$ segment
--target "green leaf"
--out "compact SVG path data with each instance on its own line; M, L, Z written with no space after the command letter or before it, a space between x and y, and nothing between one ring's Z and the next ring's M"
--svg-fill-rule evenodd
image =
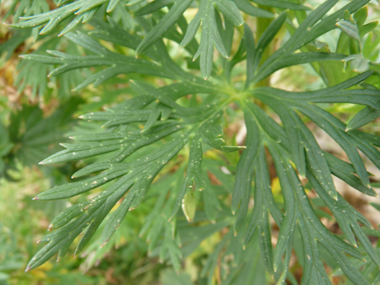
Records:
M254 170L253 168L253 164L258 153L260 141L259 129L255 120L248 112L245 112L245 122L247 129L247 133L246 144L248 147L244 149L241 155L237 166L235 182L234 189L231 202L231 209L234 214L240 206L238 205L245 200L247 195L250 195L251 183Z
M305 177L306 173L305 149L306 143L304 140L302 133L303 129L302 130L303 125L302 121L299 119L296 113L285 106L280 102L272 98L270 100L267 100L267 95L261 96L261 89L256 89L255 94L258 98L267 104L272 108L279 114L282 121L289 140L290 147L293 161L296 165L297 169L301 176Z
M361 229L358 225L358 221L359 222L372 229L372 226L368 220L358 212L355 210L341 197L336 201L330 199L324 195L320 191L320 185L316 182L315 178L309 175L308 178L311 183L312 183L314 188L320 196L325 202L334 215L337 220L339 224L341 229L346 236L350 243L356 246L356 242L355 238L354 233L360 242L364 247L366 251L375 263L379 266L380 262L379 258L375 252L367 236L363 233Z
M223 113L221 110L220 112L216 113L211 119L203 124L201 130L202 137L204 140L204 142L216 149L227 152L231 152L238 151L239 149L243 149L246 147L244 146L226 146L225 144L225 140L222 138L223 134L223 128L221 124L219 122L222 117Z
M300 107L297 107L303 114L307 116L315 122L318 126L324 130L343 148L354 167L361 181L368 187L370 186L368 175L363 162L355 146L344 131L345 127L340 121L330 114L316 107L309 105L308 107L304 106Z
M345 182L352 187L356 189L361 192L371 196L377 196L377 194L372 188L365 185L362 182L355 174L355 168L350 164L341 160L333 155L329 154L328 152L324 152L324 156L325 156L332 174L339 178Z
M202 33L199 47L193 58L193 62L200 56L200 67L203 78L207 79L210 75L212 71L213 57L214 45L223 57L229 58L227 51L217 27L216 17L215 13L219 13L215 9L215 7L230 21L236 26L242 25L244 22L236 6L232 1L226 0L214 0L210 1L206 0L201 0L199 10L188 26L186 33L180 45L183 47L190 43L195 35L200 24L202 23Z
M182 201L182 209L185 216L188 222L192 222L194 219L196 211L196 208L198 200L195 196L196 196L193 191L191 191L186 193Z
M246 63L247 77L245 83L245 88L246 90L249 86L250 81L251 82L254 75L255 70L253 64L254 66L257 50L256 52L255 42L252 31L248 25L244 23L244 36L241 43L243 43L243 39L245 44L247 62Z
M118 228L128 212L135 196L134 197L135 193L129 193L119 206L110 216L106 224L102 234L102 240L103 242L101 246L103 247L109 240L114 233Z
M95 234L98 240L87 251L109 244L94 255L96 260L117 242L120 235L128 240L127 248L136 247L134 233L141 217L145 217L138 232L147 239L147 254L171 265L177 272L181 272L181 260L191 254L206 240L211 247L201 257L205 262L201 274L207 284L265 284L265 268L277 284L331 284L329 273L344 275L354 284L366 284L376 279L380 260L368 236L378 236L371 223L340 195L334 184L333 175L363 194L375 196L376 179L366 168L365 156L380 170L380 136L356 130L377 118L380 105L377 74L375 61L378 56L376 22L366 24L368 0L350 1L336 8L339 0L324 1L315 9L306 1L250 0L160 0L152 1L130 0L57 0L59 8L48 11L49 7L40 3L32 7L32 1L15 1L11 6L13 17L26 16L13 26L17 28L33 28L34 43L15 40L0 47L0 51L24 50L17 89L35 99L45 108L29 107L8 116L7 108L0 118L9 125L7 130L0 126L0 172L6 178L20 165L32 165L37 157L46 157L47 149L60 140L64 149L43 160L41 164L61 164L54 168L67 175L72 170L73 181L50 189L37 195L34 200L70 199L71 205L56 216L49 227L50 232L39 241L46 243L30 262L26 270L38 267L57 253L60 260L74 242L76 246L75 255L84 249ZM75 91L91 83L94 87L77 94L85 99L81 118L93 123L80 123L71 137L71 143L62 140L62 134L73 121L72 116L78 104L64 101L62 96L75 86ZM341 147L350 163L339 158L317 138L315 126ZM303 273L300 281L289 270L292 256ZM330 31L340 33L335 53L329 50L336 45L329 35ZM59 104L58 115L44 117ZM88 21L81 28L84 32L73 33L69 31ZM53 34L35 38L39 31ZM56 77L49 80L43 77L47 72ZM218 60L214 55L215 46L221 56ZM188 57L196 61L185 67ZM335 223L340 227L335 231L329 225ZM243 116L247 132L244 137ZM178 50L177 43L187 48ZM288 77L290 70L297 73ZM70 105L70 111L61 109Z
M173 4L170 9L168 13L161 19L159 23L152 28L139 45L136 50L136 55L139 55L151 46L171 27L177 22L179 18L190 5L193 1L192 0L178 1L172 0L174 1L159 0L152 3L148 4L143 8L140 9L140 13L137 15L143 15L147 13L151 13L153 9L146 9L147 11L142 10L146 7L152 6L161 8L169 4Z
M349 79L346 81L334 86L316 91L300 92L290 92L278 89L270 88L258 88L253 91L254 94L264 100L265 100L265 96L272 96L282 100L291 101L291 104L296 104L303 101L317 103L343 103L341 102L365 105L378 109L379 105L376 98L380 94L378 90L368 89L357 89L343 90L354 86L359 83L367 79L373 72L368 71Z
M62 34L69 31L81 22L86 22L90 20L95 14L101 5L107 2L110 2L110 8L113 7L114 8L119 1L101 0L78 0L71 3L65 5L54 10L40 14L22 18L23 21L19 22L20 23L10 25L11 27L18 28L32 28L38 26L44 25L44 27L39 34L46 34L50 32L60 24L64 20L74 14L77 15L68 27L65 32L61 33Z
M352 69L356 72L364 72L369 70L369 65L370 61L364 58L363 55L359 54L353 54L343 59L343 61L348 62L350 62L350 65Z
M258 4L265 6L280 8L294 10L308 10L311 9L307 7L302 5L290 2L285 1L269 0L250 0Z
M338 21L336 25L345 33L350 37L354 39L360 43L360 38L358 29L357 25L345 20Z
M315 52L307 52L303 53L299 53L288 55L285 57L276 61L272 65L268 66L264 64L257 72L257 75L253 78L253 82L258 82L263 79L272 74L276 71L281 69L295 65L315 62L328 61L339 61L344 59L345 57L344 55L331 53Z
M234 0L235 3L238 8L245 13L255 17L272 18L274 15L271 13L263 9L256 7L251 4L250 4L248 0Z
M194 218L196 210L197 202L199 198L199 194L195 194L194 183L196 188L200 191L204 190L205 186L205 180L204 180L201 167L203 154L202 149L202 141L199 136L195 136L191 143L189 158L189 162L185 180L181 190L176 199L176 202L171 214L170 219L172 219L178 211L180 206L182 206L182 209L188 221L188 222L192 222Z
M143 73L170 78L175 76L169 71L164 69L157 64L144 59L137 59L119 54L110 51L88 36L80 33L77 34L69 33L66 36L72 41L97 54L98 55L79 56L75 56L56 51L50 51L50 53L57 57L53 57L41 55L23 55L22 58L47 64L58 65L62 65L59 67L54 69L48 76L56 76L69 71L88 67L109 66L109 67L92 75L79 85L74 88L74 90L78 90L92 83L97 87L105 81L120 74L129 73Z
M263 64L257 72L256 76L254 77L253 82L257 82L266 77L278 69L293 65L294 59L299 63L309 63L314 62L313 57L313 53L310 53L310 57L306 57L307 53L295 54L291 54L296 50L317 39L321 35L335 28L336 21L343 17L346 10L353 12L360 8L368 2L368 0L362 0L351 2L342 8L328 16L321 19L338 1L334 0L332 1L326 1L308 15L284 45L270 56ZM319 61L328 60L322 52L315 56L315 62ZM331 55L326 55L327 57L332 56L331 60L342 60L342 55L332 53Z
M274 271L277 271L282 257L285 252L289 249L288 243L291 244L295 227L296 220L295 201L294 193L296 188L301 188L301 185L300 185L293 169L290 164L282 159L280 154L281 150L277 146L268 145L269 150L274 160L275 165L284 195L285 201L285 209L284 218L282 222L280 230L279 237L275 250L273 263ZM284 265L287 267L287 264Z
M286 11L285 11L278 16L268 27L262 35L258 41L256 49L255 57L253 65L253 70L256 71L261 61L262 57L263 54L265 50L272 41L283 25L288 15Z
M380 117L380 111L370 107L366 107L357 113L348 123L346 129L346 131L350 130L357 129L364 126L373 121L379 117Z

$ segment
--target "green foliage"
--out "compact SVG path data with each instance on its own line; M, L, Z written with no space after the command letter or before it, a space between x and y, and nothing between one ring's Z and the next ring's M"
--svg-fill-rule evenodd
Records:
M64 133L73 126L74 121L72 116L81 100L77 98L73 98L65 105L59 108L52 114L48 117L44 119L41 109L35 106L22 105L22 110L11 113L9 125L6 126L0 125L0 176L10 180L18 179L12 176L11 172L19 172L19 164L26 166L33 166L46 156L47 152L52 152L49 147L54 146L64 139Z
M10 9L17 19L10 27L41 29L41 47L20 56L25 60L20 75L39 69L39 76L23 78L25 85L33 85L33 96L46 94L46 71L67 89L87 91L90 84L106 99L109 90L125 92L132 96L122 101L110 99L103 111L83 105L89 112L80 116L83 120L95 122L96 127L84 132L80 130L70 136L74 143L61 143L64 149L42 160L41 165L79 162L79 169L71 175L74 180L38 194L33 200L69 200L74 202L51 221L48 234L39 240L47 243L31 258L26 270L37 268L57 254L60 261L78 237L75 255L88 248L90 239L96 237L96 245L102 248L111 243L131 210L151 205L139 234L149 241L148 252L163 262L169 262L178 273L181 268L181 259L192 254L201 243L217 233L220 238L203 266L200 284L214 284L216 270L221 284L265 284L267 277L263 268L278 283L331 284L331 273L325 270L325 264L355 284L371 284L380 278L380 259L369 238L380 234L362 214L347 202L336 186L335 177L365 195L378 196L372 185L374 179L365 164L367 158L380 170L380 137L365 131L364 127L380 117L380 99L377 48L380 42L376 22L367 22L369 0L355 0L335 8L339 0L323 1L316 9L300 1L223 0L177 1L78 0L74 1L58 1L56 10L35 12L22 1ZM51 143L55 142L70 125L80 99L63 103L49 118L44 118L38 108L24 107L21 112L11 115L8 130L0 124L0 170L5 177L14 155L25 165L34 164ZM270 85L270 77L290 68L307 65L321 81L321 87L292 92ZM228 127L238 117L243 118L247 131L244 146L231 139ZM314 134L318 127L340 147L346 159L327 151ZM302 279L297 281L289 265L294 255L302 268ZM340 116L337 107L344 104L359 108L352 117ZM320 219L327 217L339 224L340 233L333 232ZM329 32L339 36L336 43L320 43ZM281 200L274 193L273 179L278 179L281 190ZM16 44L9 44L0 49L12 53ZM126 24L117 13L125 13L130 21ZM187 275L180 275L177 282L188 282ZM221 56L215 59L214 46ZM193 61L185 65L186 57Z

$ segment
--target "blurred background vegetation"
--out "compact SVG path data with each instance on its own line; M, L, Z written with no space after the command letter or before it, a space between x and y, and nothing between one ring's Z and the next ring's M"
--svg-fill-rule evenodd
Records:
M51 219L70 203L65 201L47 202L32 201L32 197L54 185L59 185L69 181L71 175L85 162L67 163L57 167L37 166L38 162L59 149L58 143L64 142L69 135L93 129L95 125L79 123L75 118L79 115L121 102L130 96L125 89L128 85L122 76L111 80L96 88L89 87L79 92L71 92L72 88L80 83L89 70L75 71L48 80L46 76L52 67L32 62L21 62L17 55L33 52L41 53L48 49L63 48L79 55L81 50L68 41L62 40L58 41L56 35L44 36L42 41L35 45L33 38L38 35L33 31L13 31L1 24L0 29L0 220L0 285L11 284L23 285L44 284L145 284L207 284L201 273L208 256L214 252L215 246L223 238L223 230L207 228L203 236L191 243L178 273L171 266L160 261L157 252L151 250L144 237L139 234L154 203L148 199L134 211L134 215L128 215L111 241L100 250L97 237L83 253L75 258L68 256L59 262L50 261L37 269L24 273L27 262L38 249L38 239L44 235ZM313 90L325 85L309 65L286 68L271 78L271 85L290 90ZM38 13L55 7L55 1L36 0L20 1L2 0L0 6L0 20L7 22L17 21L18 15ZM339 188L346 198L376 226L380 221L378 214L368 203L368 198L357 194L341 184L348 189ZM241 116L231 108L228 112L229 127L224 131L230 140L244 140L244 129ZM380 33L377 28L366 38L364 50L368 59L379 62ZM336 104L326 106L347 121L359 110L349 104ZM270 283L262 264L255 262L245 269L260 272L257 277L259 284ZM210 177L213 186L221 192L233 182L230 177ZM336 29L319 40L331 49L336 46L339 33ZM315 129L320 143L324 148L340 154L340 150ZM117 21L124 21L133 27L134 23L126 11L119 11L111 16ZM369 20L380 19L380 10L375 1L369 6ZM338 228L335 221L322 211L321 218L330 229ZM272 184L276 200L281 203L282 198L278 180L273 179ZM222 158L227 165L236 165L238 154L232 154ZM333 278L334 284L349 284L337 271ZM296 279L300 273L300 266L295 260L291 265L291 270ZM206 156L212 164L222 160L209 150ZM366 126L368 132L380 133L379 123ZM220 268L215 276L216 284L219 284L221 272L228 272L229 268ZM176 58L177 46L168 42L168 46L173 57ZM184 158L180 154L176 164L171 164L169 172L175 170ZM323 1L303 1L313 8ZM149 78L156 85L164 85L162 81ZM153 185L152 194L159 186L159 181ZM252 245L253 254L258 255L256 245ZM249 24L255 29L257 24L253 19ZM279 35L277 45L281 43L283 35ZM89 29L90 26L83 25L80 29ZM378 243L377 238L373 236L373 242ZM238 70L235 78L240 78ZM70 251L74 252L75 244ZM245 284L240 280L237 284ZM378 82L373 83L379 88ZM190 10L188 17L192 17ZM330 266L334 268L332 260Z

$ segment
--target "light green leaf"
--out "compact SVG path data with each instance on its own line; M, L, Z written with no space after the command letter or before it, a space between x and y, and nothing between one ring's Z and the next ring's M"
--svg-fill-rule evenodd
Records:
M336 23L336 25L345 33L350 37L354 39L360 43L360 38L358 29L357 25L345 20L342 20Z
M44 27L39 34L46 34L50 32L60 24L64 20L72 15L77 15L73 21L69 25L62 34L69 31L81 22L86 22L90 20L95 14L99 7L105 3L109 2L108 11L109 13L117 5L120 0L115 1L115 0L78 0L71 3L65 5L54 10L46 12L45 13L22 18L23 21L19 23L10 25L11 27L18 28L32 28L38 26L44 25Z
M352 69L356 72L364 72L369 70L369 65L370 61L364 58L363 55L359 54L353 54L343 59L343 61L348 62L350 62L350 65Z
M199 196L192 191L186 193L182 201L182 209L185 216L188 222L192 222L194 219L195 214L196 212L196 208L198 200L195 196Z

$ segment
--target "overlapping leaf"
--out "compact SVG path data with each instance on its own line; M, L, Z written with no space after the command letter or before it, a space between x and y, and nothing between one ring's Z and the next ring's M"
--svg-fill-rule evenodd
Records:
M103 232L103 242L106 243L119 226L129 210L138 206L144 198L153 180L161 170L185 145L192 138L189 164L187 170L187 177L184 183L185 192L179 192L173 196L176 200L171 216L175 215L178 209L177 205L182 205L183 211L190 221L194 217L196 205L187 195L194 192L188 190L194 180L198 188L203 189L205 184L202 175L200 165L202 158L201 137L212 145L230 151L240 148L229 148L211 140L214 135L220 141L220 133L212 132L211 136L204 133L204 127L218 130L219 122L214 113L226 104L211 104L206 109L198 108L193 110L178 105L172 98L176 99L187 94L192 89L182 88L189 85L174 84L160 90L143 83L135 82L135 86L141 92L140 96L131 99L116 107L103 112L92 113L81 116L85 120L106 121L105 127L107 131L93 135L83 135L72 137L79 142L75 144L61 144L67 149L53 155L41 162L43 164L56 163L87 158L108 153L104 160L91 164L74 174L73 177L91 176L82 180L53 188L38 195L35 199L42 200L49 200L69 198L102 186L108 186L105 190L86 202L74 205L66 209L53 220L49 228L54 231L41 240L48 241L47 245L39 251L31 261L28 268L33 268L40 265L57 253L59 259L64 255L68 247L79 234L85 231L77 247L77 252L83 249L102 222L116 204L120 201L116 210L111 213ZM167 250L178 269L179 250L172 247L171 238L173 230L171 225L162 219L161 223L165 230L164 250L160 255L165 260ZM137 151L165 138L171 138L164 145L154 149L150 148L141 155L135 156ZM158 105L172 111L166 116L153 116ZM177 90L169 96L164 91L173 89ZM144 123L146 128L140 129L135 123ZM126 161L132 154L134 158Z
M257 227L259 229L258 223L261 212L267 213L268 208L274 219L281 229L275 250L264 250L267 263L271 272L270 265L276 270L282 261L281 257L285 254L283 274L279 278L282 283L285 279L290 256L289 250L292 246L292 237L297 225L296 216L300 227L304 226L309 230L302 229L305 237L304 247L307 257L314 265L303 264L307 273L302 277L305 283L312 278L317 278L328 284L328 277L318 269L317 264L323 264L319 252L317 242L323 245L340 262L341 268L345 275L358 284L367 284L365 279L361 276L357 270L352 269L353 265L344 254L333 248L337 247L352 256L361 259L360 253L340 240L327 230L319 221L305 193L304 188L290 162L292 155L289 141L279 140L281 134L286 137L285 131L278 128L279 136L271 130L276 124L269 118L263 117L261 110L253 105L249 104L246 112L256 123L257 127L256 132L260 133L274 161L284 195L285 207L284 218L280 218L282 214L276 215L276 211L270 210L269 206L277 205L272 201L265 202L258 197L269 192L264 189L268 183L268 177L264 183L259 182L266 176L258 170L254 174L256 180L255 187L255 204L252 214L251 223L247 225L248 241ZM325 189L326 179L318 178L321 172L314 161L306 159L307 176L313 187L323 199L337 220L348 241L356 247L355 235L374 262L379 262L378 256L374 253L369 241L359 226L358 222L370 227L370 223L350 206L340 197L336 200L336 192L329 192ZM296 122L302 130L302 141L308 158L311 147L306 143L314 139L302 125L301 119ZM265 100L275 111L279 110L275 100ZM265 159L256 165L259 169L266 164ZM287 118L282 116L283 112L278 112L284 122ZM263 155L265 150L257 151L258 155ZM262 239L271 234L263 232ZM310 244L310 236L316 243ZM240 168L238 175L244 173ZM235 188L235 193L238 193L239 188ZM351 173L345 173L346 177ZM310 228L306 225L310 222ZM244 159L246 155L241 157ZM243 203L240 207L244 207Z
M330 60L340 60L344 58L344 55L331 53L294 53L294 52L317 38L321 35L333 29L338 28L335 24L337 20L344 17L344 12L347 10L351 12L354 12L369 2L366 0L351 2L342 8L328 16L321 18L339 1L337 0L325 2L309 14L283 46L271 55L258 69L256 64L253 67L249 66L255 74L249 83L257 83L279 69L293 65L307 63ZM277 29L267 29L264 35L268 37L275 33ZM279 16L279 25L281 19Z
M200 4L199 11L191 22L181 43L181 46L186 46L192 39L197 31L198 27L202 24L202 34L199 48L194 56L193 61L200 57L200 66L202 74L202 77L207 78L210 76L212 70L214 45L223 57L230 57L223 42L222 37L218 28L218 21L220 21L220 17L218 13L215 9L216 8L225 16L226 20L231 22L234 25L238 26L243 24L243 19L234 3L228 0L208 1L202 0Z
M119 4L121 0L78 0L71 3L65 3L64 6L55 9L41 14L36 14L29 16L19 17L23 20L18 23L10 25L11 27L18 28L32 28L40 26L44 26L40 33L41 34L46 34L51 32L55 28L63 21L67 18L73 15L77 15L71 22L61 33L62 35L68 32L81 22L83 23L87 22L93 18L93 17L99 9L102 4L107 4L107 12L111 12ZM63 3L66 1L59 1L59 3ZM133 1L126 1L126 4L131 2Z
M42 55L32 54L22 56L24 59L31 60L46 64L55 65L62 65L50 72L49 76L55 76L73 70L90 67L105 66L109 66L109 67L99 72L92 75L74 89L77 90L82 88L93 82L95 88L96 87L105 81L120 74L135 73L147 74L155 76L172 78L176 76L170 71L164 67L149 61L126 56L116 53L110 51L87 35L80 33L70 33L65 36L72 41L82 46L97 55L89 55L85 57L81 56L75 56L56 51L50 51L48 52L56 57Z
M238 0L234 1L226 0L215 0L211 1L201 0L199 6L199 11L190 24L181 43L182 46L186 46L192 41L199 26L202 22L202 35L200 45L197 52L194 56L194 60L200 56L200 67L204 78L209 77L212 71L213 53L214 45L224 57L228 57L228 47L224 46L220 29L222 24L220 19L219 12L225 17L225 25L229 22L236 26L242 25L244 21L238 9L248 14L258 17L272 17L272 14L249 3L248 0ZM62 6L50 11L45 11L41 15L35 12L30 16L27 15L21 18L21 22L9 25L15 28L31 28L43 26L39 34L46 34L51 32L65 19L75 15L74 19L61 31L60 35L67 33L77 26L80 22L85 23L91 20L95 15L102 5L106 5L106 12L112 12L118 5L127 4L135 4L142 1L101 0L92 1L86 0L79 0L69 3L59 2ZM160 19L147 33L145 37L139 44L136 53L138 55L150 47L159 39L183 17L184 12L189 8L193 1L189 0L184 1L168 0L157 0L142 7L135 12L135 16L149 15L166 6L170 6L169 12ZM299 4L289 3L285 5L280 1L254 1L265 6L298 10L307 10L308 8Z
M25 55L28 59L59 66L50 75L56 75L80 68L108 66L84 80L76 90L94 82L95 86L120 74L135 73L165 78L164 87L156 88L147 83L134 80L131 86L137 96L105 111L84 114L83 119L103 122L104 132L73 136L77 143L61 145L66 149L44 160L41 164L56 163L83 159L91 163L74 174L77 181L51 189L38 195L36 199L47 200L68 198L100 188L98 194L87 201L71 206L56 217L49 228L54 232L41 239L48 242L30 262L28 269L37 267L57 253L59 260L77 236L84 232L76 251L83 249L103 221L107 218L102 237L104 244L110 239L130 210L138 206L149 193L150 185L162 170L180 152L186 158L175 174L170 174L169 186L156 191L156 203L141 232L150 242L149 250L163 261L169 259L176 269L180 269L180 257L189 255L208 235L226 228L230 228L207 262L203 274L209 273L209 285L220 254L233 254L236 267L222 284L248 283L255 278L249 268L264 268L281 284L292 277L288 267L294 246L303 269L302 284L331 284L324 268L325 256L321 249L325 249L336 260L341 271L355 284L369 284L356 265L355 260L367 259L375 266L380 266L380 260L366 234L374 231L369 222L343 199L334 185L333 175L364 194L375 196L361 153L380 169L380 140L377 136L356 130L377 118L380 110L380 91L363 83L374 77L374 72L365 72L335 85L315 91L291 92L269 87L253 87L258 82L281 69L294 65L319 62L348 60L343 48L336 53L304 48L320 36L338 27L348 36L360 41L365 19L360 9L368 0L353 1L334 12L329 12L339 0L326 1L304 17L299 26L290 28L291 35L268 59L263 56L288 19L288 11L283 12L274 19L260 38L255 39L249 24L244 24L242 41L230 61L224 60L224 71L217 70L213 59L214 47L226 58L233 51L234 27L244 23L240 10L257 17L275 16L255 4L283 9L306 10L305 6L285 1L256 1L201 0L198 11L188 25L183 14L194 1L158 0L139 7L134 13L141 30L128 32L110 17L109 25L97 17L90 22L96 29L88 35L67 33L68 38L88 51L87 56L75 56L57 51L49 51L54 57L39 55ZM76 13L76 17L62 33L66 32L82 21L90 20L102 4L107 4L110 11L120 2L133 4L140 1L94 1L80 0L47 13L30 17L14 27L45 25L43 33L51 31L64 19ZM233 112L237 105L242 108L247 129L246 147L227 146L223 138L223 108ZM204 159L203 152L207 147L226 152L243 149L236 170L234 186L220 174L222 167ZM198 57L202 78L184 70L171 59L163 41L163 36L185 46L195 61ZM309 119L341 146L350 163L324 151L305 122ZM347 125L324 108L327 104L346 103L365 106ZM320 220L316 207L307 195L312 190L339 225L342 235L333 234ZM228 213L228 208L220 201L207 171L212 172L226 189L224 195L232 195L231 208L235 218ZM274 198L271 185L270 164L267 154L271 157L280 183L284 203L280 204ZM231 83L234 66L246 59L246 86ZM108 49L92 37L134 50L142 57L137 59ZM186 226L177 220L181 206L186 220L204 222L208 219L216 224ZM347 24L347 15L356 12L357 31ZM272 219L279 229L276 246L272 245ZM203 77L225 74L226 79L215 76L219 83L204 82ZM192 95L190 108L177 100L187 95ZM279 116L280 124L268 116L266 105ZM193 39L201 25L200 45ZM263 263L257 263L259 250ZM201 203L205 212L198 211Z

